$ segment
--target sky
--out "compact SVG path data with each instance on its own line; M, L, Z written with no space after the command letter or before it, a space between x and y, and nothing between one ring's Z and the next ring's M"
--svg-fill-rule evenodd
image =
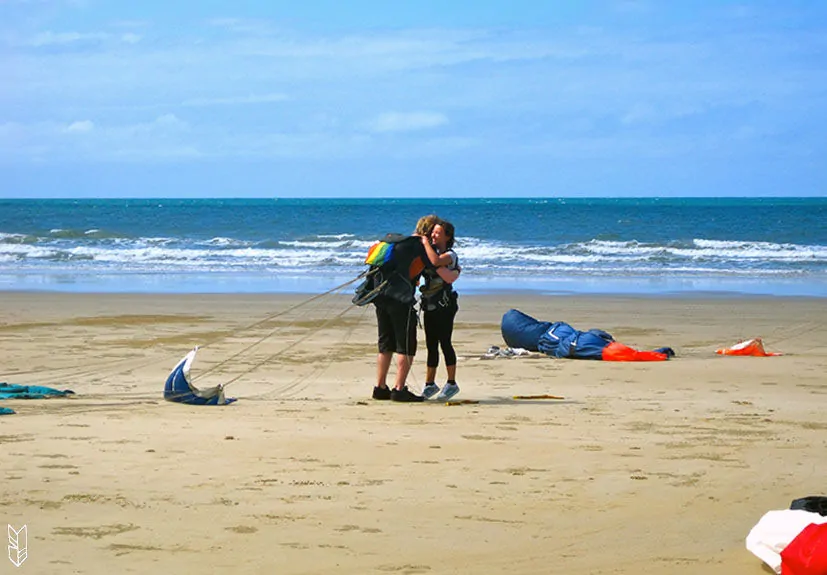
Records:
M725 0L545 0L289 1L143 0L0 0L0 198L85 197L590 197L827 196L827 3L816 0L729 2Z

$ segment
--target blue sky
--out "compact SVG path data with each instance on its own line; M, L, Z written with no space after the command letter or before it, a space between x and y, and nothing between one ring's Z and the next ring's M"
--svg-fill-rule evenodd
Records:
M799 1L503 1L213 1L0 0L0 197L271 197L664 196L825 196L827 188L827 3Z

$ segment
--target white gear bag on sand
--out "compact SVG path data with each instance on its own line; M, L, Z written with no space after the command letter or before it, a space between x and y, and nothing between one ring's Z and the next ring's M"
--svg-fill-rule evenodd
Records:
M809 511L784 509L786 510L775 510L767 512L752 529L746 539L746 548L780 575L782 562L781 553L799 534L804 528L813 523L818 524L827 523L827 517Z

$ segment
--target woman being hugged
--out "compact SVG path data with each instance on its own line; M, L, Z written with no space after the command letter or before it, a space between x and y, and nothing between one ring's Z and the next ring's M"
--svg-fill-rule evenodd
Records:
M426 271L423 275L425 282L421 289L421 307L424 313L424 327L426 339L427 355L426 383L423 392L424 398L430 398L439 392L437 399L446 400L459 393L459 387L456 382L456 368L457 358L452 342L452 336L455 317L458 311L457 294L452 285L460 275L461 269L458 262L458 257L453 249L455 238L455 227L449 222L441 219L433 228L429 238L423 236L423 243L435 269ZM435 382L440 356L440 347L444 356L447 373L447 382L441 391Z

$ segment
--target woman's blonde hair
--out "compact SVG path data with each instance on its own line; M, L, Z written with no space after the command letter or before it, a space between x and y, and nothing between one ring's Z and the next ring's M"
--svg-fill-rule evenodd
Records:
M419 235L430 235L435 225L441 222L440 218L434 214L430 214L420 218L416 225L414 234Z

